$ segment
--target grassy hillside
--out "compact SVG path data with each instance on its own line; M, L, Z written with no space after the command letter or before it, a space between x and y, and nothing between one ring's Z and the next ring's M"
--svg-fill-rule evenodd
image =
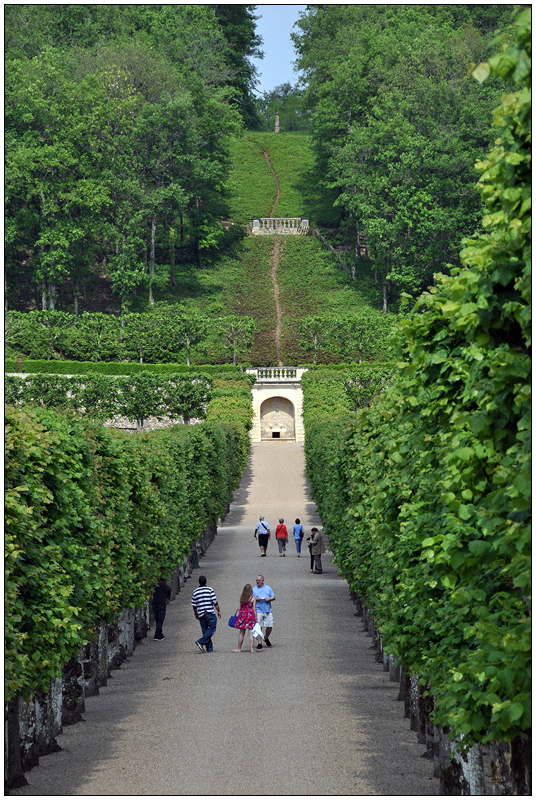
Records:
M156 304L177 305L186 313L196 312L214 319L231 313L253 317L257 326L253 347L246 358L253 366L276 365L275 329L277 323L270 262L275 237L262 236L241 238L231 231L225 237L225 246L218 251L206 252L200 268L193 248L187 240L176 249L177 260L175 267L176 287L171 287L168 282L154 288ZM353 282L334 258L314 236L281 236L280 260L277 274L283 318L281 357L285 364L306 363L313 355L299 347L299 322L305 316L319 314L345 314L381 301L380 291L368 272ZM248 224L255 215L268 216L276 195L276 186L272 172L263 155L263 149L267 152L278 177L280 188L280 199L273 216L307 216L314 226L314 217L309 213L306 175L312 161L309 136L297 134L250 133L233 141L233 167L228 185L229 219L238 224ZM118 312L120 303L103 275L80 310ZM216 340L199 347L192 354L192 364L219 363L223 357ZM150 311L147 288L141 288L132 303L131 310L138 312ZM72 300L64 301L60 291L58 309L72 311ZM170 267L161 261L160 272L162 276ZM326 360L337 361L339 355L333 354Z
M236 223L248 224L254 216L268 216L276 194L276 187L272 172L262 153L262 148L256 140L257 134L250 133L240 138L235 138L232 143L231 154L233 163L229 180L227 186L229 197L230 220Z
M280 299L283 315L283 329L281 343L281 357L285 364L303 363L313 358L312 354L299 348L299 323L302 318L309 315L335 315L352 313L359 309L370 305L366 298L367 290L370 280L356 283L341 269L336 260L322 245L316 237L297 237L289 236L283 238L280 261L277 275L280 291Z
M230 220L239 223L249 223L254 216L268 216L276 195L276 187L272 173L262 151L267 152L271 163L278 177L281 195L273 216L309 216L309 204L303 195L310 191L307 184L307 174L313 164L313 155L311 149L311 137L304 134L279 134L256 132L248 132L244 137L235 139L232 146L233 166L228 184L230 211Z

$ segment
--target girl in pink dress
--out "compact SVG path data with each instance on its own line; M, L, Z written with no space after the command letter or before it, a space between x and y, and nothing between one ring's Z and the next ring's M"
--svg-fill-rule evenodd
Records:
M255 654L254 643L254 639L252 630L257 621L256 612L256 601L253 596L252 585L246 584L242 592L240 599L240 608L235 625L235 627L240 629L238 644L238 649L234 649L233 652L241 652L246 629L249 630L250 640L250 652Z

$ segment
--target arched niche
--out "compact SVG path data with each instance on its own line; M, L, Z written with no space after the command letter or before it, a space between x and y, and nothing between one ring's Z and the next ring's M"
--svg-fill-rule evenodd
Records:
M295 411L294 404L289 400L283 397L277 396L265 399L260 408L261 439L280 439L295 440Z

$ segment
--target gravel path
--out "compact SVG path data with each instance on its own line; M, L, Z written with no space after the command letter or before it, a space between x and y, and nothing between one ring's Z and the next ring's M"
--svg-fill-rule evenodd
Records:
M291 540L285 558L279 558L273 532L280 515L290 527L298 516L308 531L320 521L307 494L302 445L281 441L253 445L250 463L227 518L195 574L168 609L162 643L146 639L96 697L86 699L85 721L67 728L57 740L63 751L40 759L41 765L27 774L29 786L13 791L12 795L437 795L438 781L431 778L432 768L403 714L402 704L396 700L398 689L375 659L370 640L363 632L344 580L338 576L327 552L323 557L324 575L310 575L308 551L299 560ZM244 583L253 583L260 570L275 593L272 649L236 654L237 634L226 625L227 618L234 612ZM205 574L216 592L224 615L214 638L214 654L199 653L193 642L201 635L189 602L199 574ZM252 531L261 513L273 529L267 557L262 559Z

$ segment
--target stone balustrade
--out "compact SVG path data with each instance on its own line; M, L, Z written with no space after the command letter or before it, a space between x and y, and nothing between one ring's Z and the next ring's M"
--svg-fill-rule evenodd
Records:
M277 383L285 382L298 383L302 375L306 370L305 368L287 367L263 367L261 368L247 368L246 373L255 375L258 383L272 382Z
M301 234L308 233L309 229L309 220L301 218L256 218L252 220L252 234Z

